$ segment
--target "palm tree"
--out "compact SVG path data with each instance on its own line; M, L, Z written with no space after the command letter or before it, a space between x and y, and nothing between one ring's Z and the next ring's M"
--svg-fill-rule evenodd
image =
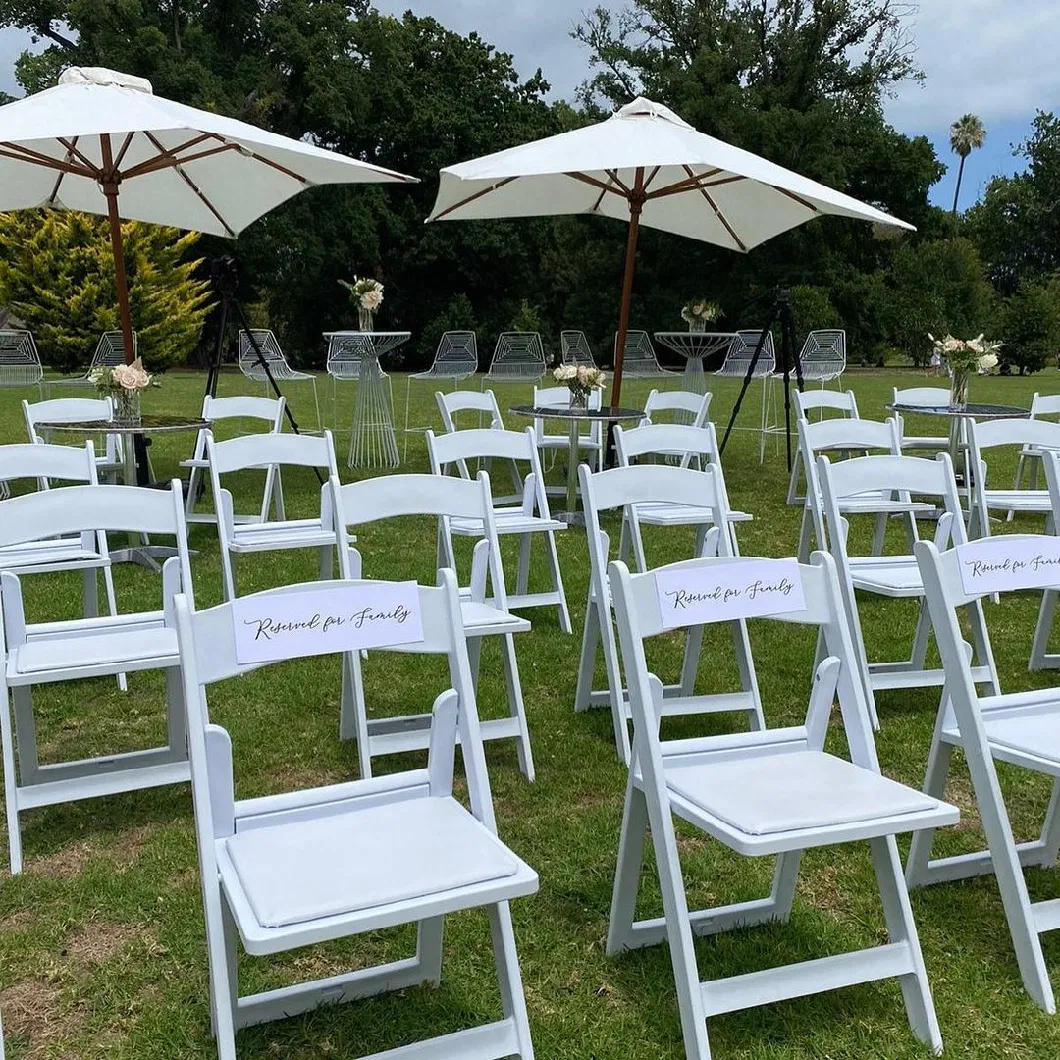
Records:
M952 151L960 156L960 163L957 178L952 213L956 220L959 197L965 163L972 150L983 147L987 132L980 119L972 114L966 114L950 126L950 146Z

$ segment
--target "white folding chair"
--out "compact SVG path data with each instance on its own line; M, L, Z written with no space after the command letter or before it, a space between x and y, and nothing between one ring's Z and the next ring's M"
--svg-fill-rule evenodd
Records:
M555 537L556 532L566 530L567 524L553 518L550 510L533 429L528 427L522 432L487 429L463 430L444 435L427 432L428 451L433 474L449 474L451 468L471 460L505 460L528 466L530 470L523 482L521 503L513 507L504 506L494 497L496 530L499 535L516 535L519 539L519 556L515 592L508 594L507 607L512 610L537 607L556 607L561 632L571 633L571 625L561 574ZM478 538L483 536L482 521L475 519L449 519L448 533L439 533L439 566L455 568L450 535ZM552 587L550 591L533 593L528 591L532 540L536 536L543 539Z
M661 366L648 333L642 330L628 330L626 336L624 347L622 375L623 379L670 378L681 376L682 372L667 370ZM618 333L614 338L613 350L617 364L618 344Z
M644 640L703 620L703 612L662 612L660 578L707 592L710 585L750 585L764 577L771 586L774 574L763 575L763 561L737 558L699 559L632 576L621 562L611 563L610 577L634 723L633 763L629 771L607 944L610 955L668 941L678 999L685 1050L688 1060L710 1060L706 1021L715 1015L889 977L900 980L908 1021L915 1035L938 1053L942 1044L925 967L894 838L897 833L957 822L958 809L881 776L833 563L827 554L816 553L810 566L784 561L790 591L798 584L803 600L785 604L780 593L773 593L780 613L764 617L818 628L823 650L815 669L805 725L671 742L661 741L657 724L663 703L660 680L648 671ZM700 981L694 938L789 918L803 850L867 839L882 903L887 941L861 950L730 977ZM696 911L688 909L675 816L744 857L778 856L769 897ZM649 827L662 894L663 917L634 921L645 845ZM831 708L838 697L851 760L823 752ZM727 612L739 613L739 597Z
M503 567L487 473L480 472L475 482L436 475L402 475L382 476L343 485L333 482L336 533L342 538L349 529L403 516L430 516L439 520L439 532L448 537L448 524L453 518L480 522L484 537L475 547L468 588L461 591L461 613L477 696L482 639L499 636L508 702L508 717L481 722L483 740L515 739L522 773L533 781L534 769L513 634L529 631L530 622L508 611ZM371 776L371 757L428 748L431 715L369 718L358 656L353 656L341 704L340 738L357 740L361 777ZM343 579L362 577L362 557L355 548L340 548L340 571ZM487 583L492 588L493 598L487 602Z
M535 382L544 376L546 369L546 359L540 335L535 332L506 332L499 336L487 373L482 378L481 389L494 382L501 383Z
M716 475L722 477L715 427L708 421L704 427L675 424L655 424L626 430L616 425L614 432L616 455L620 466L627 467L644 456L668 456L680 460L680 467L689 468L694 459L700 467L712 463ZM642 526L697 526L704 530L713 524L713 514L709 507L701 505L697 496L687 496L683 501L633 504L624 511L620 558L627 562L631 544L637 569L643 571L648 570L643 541ZM726 529L733 555L739 555L734 523L752 521L752 514L729 509L726 503Z
M48 386L94 388L91 376L96 367L115 367L125 363L124 337L120 330L102 332L88 367L82 375L74 377L48 381ZM138 353L138 336L134 331L133 336L134 354Z
M764 461L766 435L777 432L777 417L771 384L776 364L775 350L772 332L766 332L762 347L752 378L761 379L763 384L760 432L760 463ZM761 329L745 329L735 333L721 365L714 373L717 377L741 379L746 378L763 333ZM756 428L735 428L752 430Z
M43 367L31 332L27 330L0 330L0 388L37 388L39 397L43 398Z
M1007 419L978 423L970 419L967 428L970 467L974 469L971 475L971 501L968 522L968 534L970 538L990 536L990 512L1000 510L1011 514L1016 512L1044 516L1046 520L1045 533L1052 533L1052 506L1047 489L1007 489L987 488L988 465L983 456L984 451L1006 447L1019 447L1020 452L1060 449L1060 423L1042 419Z
M482 906L488 908L502 1009L500 1020L375 1054L375 1060L496 1060L512 1056L532 1060L533 1052L508 901L536 892L538 876L498 839L453 573L442 572L440 588L416 587L422 638L392 648L401 653L447 655L452 686L435 699L428 766L385 776L241 800L235 799L232 745L227 730L210 721L205 687L254 668L239 661L233 603L194 614L188 600L178 596L176 608L187 709L195 824L205 915L212 1026L219 1060L236 1059L236 1031L243 1027L309 1012L320 1006L441 981L444 916ZM238 982L239 943L248 955L268 955L406 924L417 924L416 952L411 958L240 997ZM307 590L335 592L354 599L392 583L343 581L293 586L247 597L266 608L283 607L285 594ZM455 744L459 737L471 812L453 797Z
M949 407L950 393L947 388L935 387L920 387L900 389L896 387L893 390L893 404L920 407ZM901 434L903 451L910 450L950 451L950 440L948 436L915 436L906 434L903 417L896 413Z
M708 464L705 471L651 464L634 467L620 467L592 474L587 466L579 467L590 562L590 586L586 609L574 709L578 712L605 705L611 708L616 748L621 759L628 765L631 751L628 729L630 718L629 698L622 679L612 617L612 601L608 575L610 540L602 525L602 515L609 511L639 506L679 504L694 495L705 516L697 538L696 554L732 554L728 537L706 529L708 525L725 526L729 513L723 480L714 464ZM751 730L765 727L746 625L741 619L730 624L741 688L735 692L696 695L695 686L702 651L703 627L689 629L679 683L663 687L662 717L723 712L746 712ZM602 647L608 686L605 690L593 690L595 665Z
M271 393L269 373L277 384L288 382L310 382L312 387L318 430L322 429L322 423L315 375L295 370L289 364L273 332L264 329L239 330L237 347L238 367L244 376L254 382L263 385L266 397ZM262 359L268 365L268 374L262 364Z
M110 399L62 398L33 403L23 400L22 407L29 439L36 444L48 443L54 441L47 430L47 425L89 422L110 422L113 417L113 408ZM105 434L104 439L104 452L95 457L98 475L114 480L124 469L122 441L119 435Z
M809 419L809 412L814 409L819 410L819 418L823 419L825 410L834 410L844 417L857 420L859 416L855 397L853 391L838 392L834 393L823 389L819 391L801 391L797 389L791 392L796 415L796 422L801 419ZM798 494L799 479L803 473L802 453L796 448L786 504L793 505L801 503L806 499ZM800 559L805 560L800 554Z
M19 815L29 809L189 780L185 718L181 699L179 664L172 600L180 592L192 593L181 490L176 481L169 490L107 485L72 486L45 490L6 501L0 525L0 548L10 548L51 536L123 531L174 537L177 554L163 565L161 610L38 623L27 623L19 575L6 570L1 574L3 627L0 631L0 659L4 660L0 731L3 746L5 794L12 873L21 872L22 856ZM158 669L165 671L168 708L168 743L164 747L69 762L41 764L38 757L32 690L35 685Z
M846 334L844 330L814 330L809 333L800 354L800 361L803 380L810 382L819 381L822 387L834 380L839 380L846 367L847 360L846 341Z
M282 434L285 403L285 399L259 398L246 396L219 398L206 395L203 402L202 418L212 424L224 419L254 420L269 424L269 433ZM194 512L204 485L204 473L209 471L209 463L206 457L206 430L200 430L197 435L193 458L180 462L181 467L190 469L186 496L185 515L187 523L217 523L217 514ZM267 468L263 498L259 513L252 515L234 515L235 522L266 522L271 507L280 521L285 517L280 470L276 466Z
M584 332L576 330L565 330L560 333L561 360L565 364L572 364L577 366L596 367L596 363L590 346Z
M338 477L335 453L330 430L321 435L273 434L250 435L217 442L208 430L205 441L219 534L224 593L225 600L236 599L236 558L241 555L297 549L316 549L320 554L320 578L330 577L333 570L333 554L338 545L331 508L332 496L329 479ZM238 470L293 466L316 469L323 473L324 482L321 488L321 513L317 517L246 523L236 522L232 493L221 485L221 477Z
M1029 466L1030 472L1030 489L1036 489L1038 480L1038 460L1040 453L1032 447L1028 446L1021 451L1013 488L1019 490L1022 486L1023 477ZM1060 416L1060 395L1042 395L1037 392L1033 396L1029 419L1034 420L1046 417L1055 417ZM1010 512L1008 519L1012 519L1014 513Z
M577 459L579 463L585 461L595 468L599 468L604 446L603 427L602 420L590 423L588 432L579 434ZM550 453L553 465L557 454L561 451L570 458L571 443L569 433L566 429L559 433L547 432L544 419L537 418L534 423L535 438L541 454ZM532 403L533 407L553 406L568 406L570 398L570 390L565 386L541 388L534 386ZM595 390L589 396L588 409L599 410L602 404L601 390ZM566 485L550 487L550 492L559 495L566 495Z
M666 421L659 419L660 413L675 413L674 422L684 423L696 427L704 427L709 419L709 408L713 397L711 393L699 394L687 391L675 391L663 392L652 388L645 405L645 418L641 423L645 426Z
M873 724L879 726L875 697L876 691L941 686L946 682L944 670L925 666L931 625L924 601L924 586L914 555L851 556L847 518L842 513L843 501L860 496L895 494L930 499L942 510L934 533L937 548L966 543L967 538L949 454L939 453L934 461L912 456L865 456L831 464L825 455L817 459L829 549L838 568L843 599ZM889 599L915 599L920 605L909 660L869 662L856 596L858 591ZM996 695L999 682L981 605L977 600L968 606L970 634L975 650L975 682L986 685ZM873 514L870 500L861 514Z
M1048 555L1056 555L1056 539L1029 535L1007 535L942 552L930 542L918 542L916 551L936 639L946 673L945 690L934 732L924 788L926 794L937 797L944 791L954 749L960 747L967 762L987 846L986 851L931 859L934 827L914 834L905 875L910 887L957 880L992 872L997 880L1023 983L1034 1002L1051 1015L1057 1010L1039 936L1060 926L1060 899L1031 902L1023 872L1026 867L1055 869L1060 848L1060 693L1056 687L1004 694L980 695L957 612L979 604L984 594L998 592L998 583L980 592L972 563L1004 563L1010 556L1035 552L1040 545ZM1051 779L1052 795L1039 839L1016 843L995 768L995 760ZM1025 589L1056 587L1060 582L1055 565L1045 565L1020 584Z
M427 370L409 375L407 379L404 438L404 458L407 459L408 434L412 431L424 433L427 427L409 427L409 406L412 381L450 380L455 391L460 383L474 376L478 368L477 338L475 331L448 331L443 334L431 365Z
M1049 652L1049 643L1055 620L1058 592L1050 588L1043 593L1034 635L1028 670L1060 669L1060 654ZM1060 526L1060 466L1057 462L1055 453L1050 450L1040 450L1034 458L1040 460L1045 472L1045 478L1052 509L1050 525L1051 532L1055 534Z
M459 415L462 419L464 413L476 413L474 427L483 428L488 417L490 429L504 430L505 426L495 393L491 388L480 392L468 391L445 394L439 390L435 395L445 433L451 433L459 429L472 429L467 427L461 428L457 421ZM509 461L507 466L514 493L494 498L494 504L513 504L522 502L522 476L517 463ZM459 475L464 478L472 477L465 461L458 461L456 465ZM487 461L487 466L493 462Z

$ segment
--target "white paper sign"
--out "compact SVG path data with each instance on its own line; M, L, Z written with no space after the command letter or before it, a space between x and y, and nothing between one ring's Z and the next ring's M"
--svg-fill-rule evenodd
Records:
M236 659L242 665L413 643L423 640L418 587L415 582L399 583L366 583L353 587L344 585L269 595L263 598L238 598L232 603L235 634Z
M795 559L766 560L755 559L678 570L660 571L655 577L663 627L667 629L714 622L799 611L805 607L799 564Z
M971 594L1060 586L1060 538L1050 536L1022 537L1000 535L957 546L956 550L964 591Z

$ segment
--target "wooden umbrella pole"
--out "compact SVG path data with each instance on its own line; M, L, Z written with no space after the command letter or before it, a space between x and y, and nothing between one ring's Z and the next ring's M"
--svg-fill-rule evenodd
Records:
M121 326L123 336L125 363L130 365L135 359L136 355L124 257L123 241L118 201L120 176L114 165L110 135L102 134L100 138L103 179L102 186L107 202Z
M644 168L640 167L636 169L634 185L628 198L630 217L625 260L622 295L615 349L614 377L611 392L611 404L616 406L620 403L624 353L629 323L640 217L646 198L644 186Z

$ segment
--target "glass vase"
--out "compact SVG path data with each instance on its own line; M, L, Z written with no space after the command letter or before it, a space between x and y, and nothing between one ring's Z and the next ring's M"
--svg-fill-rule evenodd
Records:
M570 396L569 407L573 410L583 410L587 408L588 404L588 392L579 388L570 388Z
M373 315L372 310L361 307L358 311L359 315L359 330L363 332L370 332L374 330Z
M706 331L707 323L706 319L695 319L689 323L689 332L702 333Z
M122 388L113 394L114 423L123 426L137 426L141 424L140 390L130 390Z
M954 368L951 371L951 379L949 408L964 411L968 403L968 396L971 373L968 369Z

